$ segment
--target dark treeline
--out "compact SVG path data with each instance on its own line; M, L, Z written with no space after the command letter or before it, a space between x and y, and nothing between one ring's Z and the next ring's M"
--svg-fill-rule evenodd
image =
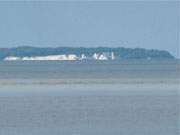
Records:
M84 54L88 56L92 56L94 53L113 52L115 53L116 58L123 59L145 59L149 58L154 59L172 59L174 58L169 52L161 50L149 50L141 48L125 48L121 47L117 48L104 47L90 48L77 47L77 48L70 47L66 47L48 48L31 47L23 46L25 47L9 48L0 48L0 60L1 60L8 56L15 56L19 57L30 56L45 56L49 55L68 54L74 54L79 55Z

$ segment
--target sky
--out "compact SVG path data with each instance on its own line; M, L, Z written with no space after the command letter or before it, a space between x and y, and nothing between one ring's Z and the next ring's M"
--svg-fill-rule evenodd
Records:
M52 2L49 1L29 2L22 1L16 2L11 1L7 2L0 1L0 48L9 47L25 46L46 47L59 47L63 46L74 47L100 47L98 46L107 47L124 47L133 48L137 47L151 49L156 49L167 50L175 56L180 58L179 51L180 51L179 46L180 46L179 39L179 16L179 3L176 1L151 1L147 2L143 1L130 1L126 2L122 1L107 2L103 1L96 2L91 1L81 2L76 1L60 2L56 1Z

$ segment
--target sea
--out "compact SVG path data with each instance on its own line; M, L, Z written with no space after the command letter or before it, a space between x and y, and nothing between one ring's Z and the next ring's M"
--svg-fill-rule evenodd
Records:
M0 61L0 135L180 135L180 99L179 95L180 89L180 60L115 60L113 61L5 61Z

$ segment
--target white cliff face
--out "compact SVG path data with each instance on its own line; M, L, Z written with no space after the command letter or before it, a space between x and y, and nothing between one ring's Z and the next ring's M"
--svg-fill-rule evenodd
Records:
M81 56L80 60L88 59L87 58L85 54L81 54Z
M3 60L8 61L16 61L21 59L19 57L9 56L11 57L7 57Z
M102 54L94 53L93 56L94 59L97 60L108 60L108 55L107 57L104 53Z
M98 60L98 54L96 53L94 53L92 57L96 60Z
M79 59L76 55L72 54L68 55L67 56L67 60L78 60Z
M111 59L114 60L115 58L114 52L111 52Z
M15 57L11 56L12 57L7 57L3 60L8 61L14 61L12 60L16 61L14 60L28 61L35 60L39 61L52 60L78 60L78 57L77 56L73 54L68 54L70 55L56 55L46 56L42 56L28 57L21 57L23 58L19 57Z
M65 60L71 61L78 60L90 59L97 60L107 60L111 59L114 60L115 58L113 51L112 53L94 53L92 57L91 55L91 59L90 57L86 57L86 55L84 54L80 54L82 55L78 57L78 56L74 54L70 54L66 55L64 54L60 55L56 55L42 56L24 57L20 57L10 56L5 58L4 61L47 61L45 60L49 61L58 60L56 61L60 60L58 61Z
M106 56L102 54L101 54L98 59L99 60L108 60L107 56Z

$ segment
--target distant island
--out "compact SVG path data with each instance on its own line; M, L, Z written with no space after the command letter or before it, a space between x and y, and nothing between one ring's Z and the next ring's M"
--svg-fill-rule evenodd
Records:
M174 55L173 57L168 51L160 50L149 49L137 48L128 48L120 47L116 48L104 47L91 48L77 47L76 48L72 47L66 47L48 48L44 48L25 46L21 46L23 47L9 48L0 48L0 60L12 61L15 60L108 60L135 59L149 59L147 60L154 59L174 59Z

